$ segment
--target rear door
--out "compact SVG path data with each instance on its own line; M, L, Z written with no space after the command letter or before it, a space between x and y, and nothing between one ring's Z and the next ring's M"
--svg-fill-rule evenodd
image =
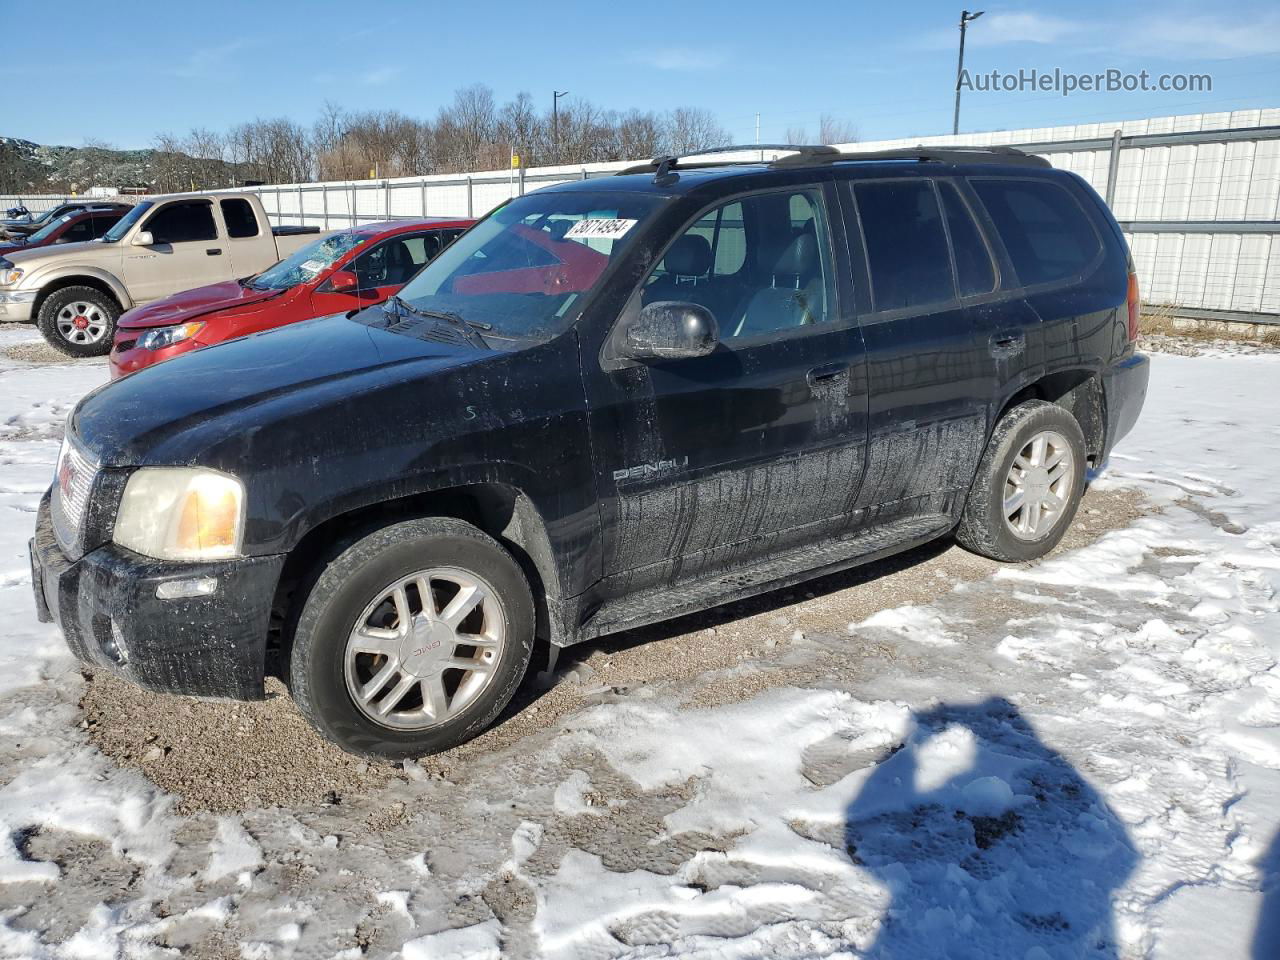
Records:
M1015 315L1015 304L1036 320L1037 339L1028 342L1026 379L1079 365L1083 350L1081 344L1100 327L1109 327L1116 304L1114 291L1126 285L1119 266L1106 278L1104 245L1093 220L1068 186L1043 177L973 176L968 182L986 215L1007 262L1004 307L1007 315ZM999 387L1017 386L1010 371L997 370ZM991 318L993 330L1008 326L1001 318Z
M224 253L229 261L227 268L229 277L247 277L263 271L277 261L276 243L268 224L260 220L252 204L244 197L231 197L219 200L220 213L225 227Z
M232 278L231 259L220 236L212 199L187 199L163 204L141 223L140 230L152 233L153 243L147 247L129 245L123 252L123 270L130 295L137 305L179 292Z
M994 286L994 268L985 245L979 251L961 245L970 286L961 297L944 204L951 204L933 178L915 176L902 178L859 178L843 183L850 236L860 249L857 263L864 279L859 285L860 322L867 353L869 406L867 469L858 502L872 523L903 516L953 513L957 497L966 491L985 443L990 389L987 377L991 361L987 331L975 320L970 304L977 289Z
M619 594L697 577L835 534L846 526L862 473L866 425L862 340L852 310L843 240L831 183L815 183L748 195L720 203L700 215L672 241L624 309L624 318L650 302L675 300L705 305L717 318L721 341L706 357L644 363L608 362L586 376L605 541L605 593Z

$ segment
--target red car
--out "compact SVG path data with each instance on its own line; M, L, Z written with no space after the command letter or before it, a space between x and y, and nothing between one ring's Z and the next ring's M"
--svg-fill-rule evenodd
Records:
M470 219L424 218L373 223L325 235L256 276L196 288L129 310L120 316L109 360L112 378L117 378L191 350L306 319L377 305L399 290L422 267L475 221Z
M0 241L0 255L55 244L82 242L100 238L126 214L131 208L125 204L77 209L52 219L30 234L13 233L12 239Z

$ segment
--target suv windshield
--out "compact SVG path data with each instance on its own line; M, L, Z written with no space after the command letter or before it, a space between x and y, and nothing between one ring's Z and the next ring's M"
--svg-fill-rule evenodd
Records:
M450 245L402 289L400 298L420 310L453 313L474 325L486 324L485 338L544 338L554 335L572 321L574 307L593 289L606 268L637 232L634 228L655 211L662 198L628 193L574 191L568 192L541 191L515 199L498 209Z
M101 238L103 242L108 243L119 242L143 216L149 210L154 206L154 202L146 201L136 205L120 220L109 230Z
M67 214L45 225L45 226L31 234L27 239L27 243L35 243L40 242L46 239L57 229L72 218L72 214Z
M329 268L352 249L368 242L370 235L349 232L330 235L306 245L287 258L247 281L245 285L253 289L264 290L281 290L310 281Z

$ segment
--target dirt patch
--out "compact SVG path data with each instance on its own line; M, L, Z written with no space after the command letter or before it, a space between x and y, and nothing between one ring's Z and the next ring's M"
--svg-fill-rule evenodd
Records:
M4 348L3 355L9 359L25 363L40 364L99 364L105 362L100 358L73 358L56 350L40 339L16 343Z
M932 602L959 584L984 579L1001 566L943 540L880 562L564 651L551 689L530 675L498 723L474 740L451 751L405 765L372 762L350 756L323 740L303 721L280 683L269 683L269 700L257 703L206 701L150 693L104 673L90 677L81 705L89 740L118 764L139 769L158 786L177 797L180 812L333 805L352 794L364 795L397 782L434 778L466 783L478 758L500 753L600 697L650 694L646 687L677 688L691 705L704 706L750 698L762 690L784 684L814 685L836 672L847 679L870 670L891 653L874 642L842 643L849 627L886 608ZM1135 490L1090 490L1059 550L1082 547L1110 530L1123 528L1151 509L1148 500ZM399 821L404 811L391 805L369 827L383 830ZM822 650L804 642L814 638L824 641Z

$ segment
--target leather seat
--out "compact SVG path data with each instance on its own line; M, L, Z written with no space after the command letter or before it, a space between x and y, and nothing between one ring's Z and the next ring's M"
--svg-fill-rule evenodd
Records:
M643 295L643 304L661 301L686 301L701 302L693 292L699 283L706 279L712 267L712 252L710 243L705 237L695 234L684 234L675 241L664 256L661 266L664 273L645 288Z
M755 291L730 335L737 338L824 321L826 307L821 279L818 275L819 258L816 238L812 233L806 232L797 236L770 262L760 264L761 279L768 275L770 284ZM760 258L763 262L771 259L763 250Z
M418 267L414 262L411 254L403 240L397 240L390 243L387 248L387 257L385 285L402 285L412 278Z

